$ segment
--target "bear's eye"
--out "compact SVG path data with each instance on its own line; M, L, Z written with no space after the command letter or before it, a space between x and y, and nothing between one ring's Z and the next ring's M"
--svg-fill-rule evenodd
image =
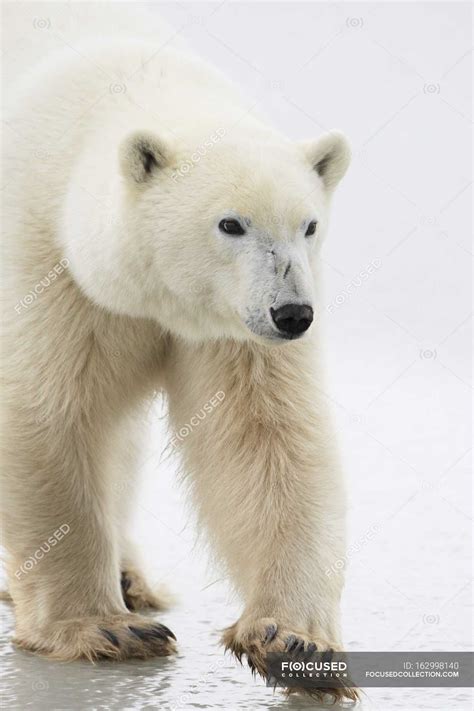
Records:
M307 228L305 235L307 237L314 235L314 234L316 230L317 222L315 221L311 221L313 222L310 222Z
M237 220L231 219L222 219L219 224L219 229L226 234L240 236L246 233L241 224Z

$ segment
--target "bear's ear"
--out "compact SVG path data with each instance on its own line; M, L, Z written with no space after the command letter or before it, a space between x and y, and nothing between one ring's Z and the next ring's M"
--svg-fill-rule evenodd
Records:
M328 191L333 191L346 172L350 162L351 152L349 144L346 138L342 133L335 131L331 131L315 141L307 141L300 144L307 159L321 178L325 186Z
M135 183L142 184L149 180L155 172L166 167L169 163L170 159L170 152L165 142L160 138L149 132L139 131L133 133L125 139L120 147L119 156L121 170L126 179L132 179Z

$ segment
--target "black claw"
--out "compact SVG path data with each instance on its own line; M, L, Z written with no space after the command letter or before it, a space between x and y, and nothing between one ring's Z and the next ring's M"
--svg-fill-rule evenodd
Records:
M331 649L327 649L329 650L325 650L322 655L322 661L325 662L331 661L333 650Z
M149 630L136 627L132 626L127 627L129 628L130 632L138 638L142 640L146 641L148 636L149 636Z
M316 651L317 651L317 646L315 643L311 642L308 646L307 648L307 652L310 654L311 654Z
M277 625L273 624L272 624L268 626L267 626L265 631L266 633L263 643L265 645L269 644L275 637L277 633Z
M290 652L293 647L297 641L297 639L295 635L290 635L286 640L286 644L285 651Z
M115 647L119 648L120 644L119 640L115 634L107 629L99 628L102 633Z
M169 637L173 637L176 641L176 638L172 632L166 626L159 624L157 624L152 627L150 631L150 635L166 641Z
M158 634L151 628L140 628L133 626L129 626L129 630L138 638L143 641L151 641L154 637L158 637ZM164 635L160 635L160 638L164 639Z
M163 629L162 630L159 626L155 626L149 630L148 631L149 637L152 637L160 639L164 641L168 640L168 636Z
M159 624L155 626L159 628L163 631L164 631L167 636L173 638L176 642L176 637L172 631L166 626L160 623L161 624Z
M133 626L128 625L130 632L138 638L143 641L149 641L156 638L166 641L170 637L176 640L176 638L172 632L168 628L160 624L156 624L148 628L140 628Z
M293 646L292 650L293 654L297 654L304 650L304 640L298 639L296 641L296 646Z

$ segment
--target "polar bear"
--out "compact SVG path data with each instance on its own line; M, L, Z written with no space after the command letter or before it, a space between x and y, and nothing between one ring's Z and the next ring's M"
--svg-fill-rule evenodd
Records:
M172 442L179 448L197 514L243 603L242 616L222 635L225 646L265 677L267 652L341 648L339 605L343 575L327 574L344 555L344 491L324 391L318 327L318 259L327 229L331 197L348 166L350 153L346 139L338 131L295 144L259 118L233 84L212 67L191 54L134 37L85 41L77 52L59 52L27 74L12 103L4 217L5 232L4 373L3 514L9 585L16 612L15 641L19 646L60 660L147 657L172 654L177 648L173 632L139 610L162 608L166 602L149 588L127 538L130 486L141 441L143 413L157 389L167 394L172 431L177 433L218 394L218 411Z

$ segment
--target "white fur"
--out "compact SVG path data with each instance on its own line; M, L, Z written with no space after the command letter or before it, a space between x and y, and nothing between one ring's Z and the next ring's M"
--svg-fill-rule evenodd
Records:
M29 74L16 93L11 119L19 138L9 146L8 192L6 216L5 395L4 493L7 505L4 515L11 589L17 610L17 642L61 658L144 655L127 646L122 626L128 617L119 588L120 571L130 568L130 553L124 532L129 488L118 502L121 477L130 475L132 440L145 401L158 386L168 392L172 424L177 430L219 390L226 394L218 410L183 441L183 461L201 520L245 602L244 614L225 642L242 650L270 619L281 631L294 632L323 646L340 646L338 610L342 576L324 573L343 555L343 495L316 353L318 256L326 232L331 194L349 164L346 140L335 132L297 146L248 112L244 98L220 73L189 53L157 47L143 39L86 40L77 56L55 56ZM314 307L316 322L299 342L281 340L269 311L290 302ZM15 575L20 565L54 529L66 522L72 531L29 575ZM222 233L218 223L228 217L244 223L246 234L237 238ZM120 653L108 646L96 631L106 626L121 640ZM44 278L61 259L67 268L45 287ZM318 222L314 237L304 237L309 221ZM33 289L36 295L32 304L24 297ZM36 159L39 147L47 159Z

